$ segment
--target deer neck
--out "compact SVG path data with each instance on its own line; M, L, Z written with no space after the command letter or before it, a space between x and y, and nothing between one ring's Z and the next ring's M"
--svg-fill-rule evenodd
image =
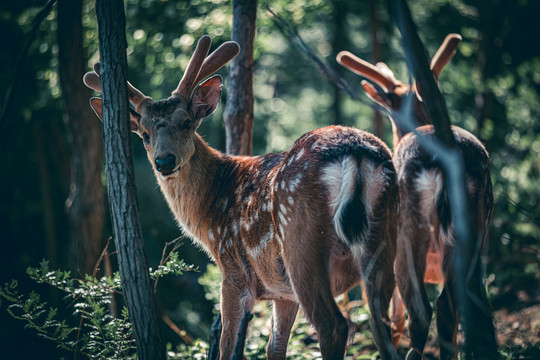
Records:
M208 249L205 239L209 226L207 213L216 195L214 187L216 179L222 168L228 166L227 156L222 154L205 143L199 135L195 133L195 153L181 168L177 177L164 181L155 170L155 174L161 189L172 212L186 234L199 241Z

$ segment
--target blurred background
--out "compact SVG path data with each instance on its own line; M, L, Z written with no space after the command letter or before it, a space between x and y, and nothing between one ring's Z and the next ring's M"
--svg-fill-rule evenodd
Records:
M74 277L84 277L84 259L93 260L113 235L107 207L99 193L106 184L106 174L101 173L101 124L88 105L90 90L79 90L82 78L67 71L61 75L62 67L82 55L85 72L99 59L97 23L93 1L82 1L82 11L68 7L62 13L56 4L37 28L31 42L27 43L35 18L45 4L44 0L1 1L0 6L0 93L2 116L0 126L0 237L3 248L0 252L0 285L17 278L22 289L38 291L46 302L70 315L62 294L48 286L37 285L26 276L26 268L47 259L52 269L71 270ZM449 32L459 33L464 37L456 55L440 76L440 86L446 100L452 122L472 132L482 140L491 156L491 172L494 185L495 207L491 223L486 271L492 302L500 321L501 340L509 346L540 340L540 321L521 327L523 320L540 311L540 81L540 2L533 0L417 0L408 2L420 35L431 57ZM375 116L360 85L361 78L342 68L335 62L335 54L346 49L371 62L385 61L403 83L409 80L399 36L384 1L260 0L258 5L254 79L255 113L253 136L253 155L286 150L305 131L332 124L342 124L374 132L391 147L390 120ZM220 0L126 0L128 76L134 86L155 99L166 98L177 85L199 37L208 33L213 39L212 49L231 38L232 2ZM180 257L200 270L160 280L157 296L159 309L194 337L207 339L215 305L207 299L198 279L205 271L210 259L186 238L179 249ZM142 228L150 267L158 267L164 245L181 235L157 185L138 136L132 135L136 183ZM56 358L73 356L59 350L7 314L5 301L0 300L0 359ZM266 7L273 10L295 26L307 45L354 88L363 101L356 101L334 88L280 31ZM216 149L225 149L225 130L221 119L226 97L224 93L217 113L204 120L198 132ZM98 190L81 195L78 188L87 176L83 169L98 169ZM99 241L93 250L73 245L91 231L99 231ZM74 210L74 197L87 195L96 205ZM181 340L163 323L165 340L174 344ZM79 31L73 28L78 20L83 25ZM82 103L72 96L81 93ZM226 67L220 71L226 82ZM27 57L20 58L26 45ZM97 130L97 138L89 138Z

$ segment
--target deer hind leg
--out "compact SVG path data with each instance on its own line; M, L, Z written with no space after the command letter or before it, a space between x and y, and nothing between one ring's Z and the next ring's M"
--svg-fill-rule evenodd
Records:
M392 342L393 346L397 349L400 340L403 334L405 326L405 316L404 305L400 295L397 287L396 287L393 294L390 305L390 316L391 326Z
M267 348L267 359L272 360L282 360L286 359L286 355L287 345L291 329L295 320L298 308L298 303L286 300L275 300L274 305L272 319L272 331Z
M420 359L422 355L427 339L432 315L432 309L428 299L424 284L425 261L429 243L430 233L428 228L422 229L415 220L410 220L406 227L401 223L398 233L398 243L395 268L396 268L396 277L399 290L406 308L409 314L409 331L411 342L411 349L407 355L407 359Z
M456 356L456 345L458 317L458 313L454 283L454 279L450 272L447 272L446 278L443 289L436 302L436 315L437 331L440 350L440 360L454 359Z
M467 335L467 343L466 347L470 349L475 359L496 359L500 358L497 348L497 344L491 310L491 307L483 280L483 272L479 254L474 254L467 278L467 296L469 296L470 305L469 316L469 323L471 328ZM474 251L481 252L479 248Z
M306 317L315 328L318 335L323 360L343 360L348 336L348 324L335 302L331 289L329 271L329 262L330 246L326 245L329 241L326 237L322 238L316 229L314 234L309 232L310 227L306 226L285 234L285 240L283 246L283 259L296 297Z
M395 226L389 222L379 221L371 222L370 236L363 246L363 250L361 258L362 275L364 283L365 291L371 315L370 322L370 327L373 334L374 340L380 352L382 359L396 359L398 357L392 342L390 322L388 313L391 299L395 289L395 280L393 267L395 255Z

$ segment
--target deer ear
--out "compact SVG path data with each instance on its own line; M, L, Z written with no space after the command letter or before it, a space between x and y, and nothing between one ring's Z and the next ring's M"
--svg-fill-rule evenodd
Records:
M90 99L90 104L92 108L96 114L100 119L101 121L103 118L102 98L96 98L95 97ZM134 132L138 133L139 129L139 125L140 117L141 117L138 113L131 109L129 109L130 113L130 121L131 131Z
M102 119L102 102L101 98L98 98L94 97L90 99L90 105L101 121Z
M216 75L211 77L199 85L194 92L190 104L190 108L194 116L194 120L200 120L210 115L215 111L220 100L222 85L222 79L220 75Z

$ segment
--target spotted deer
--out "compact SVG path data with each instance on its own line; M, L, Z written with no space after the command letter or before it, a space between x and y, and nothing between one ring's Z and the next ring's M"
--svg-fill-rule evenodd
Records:
M399 291L392 299L393 314L392 319L393 340L396 347L404 328L405 320L403 301L409 314L409 328L411 343L407 359L420 358L425 346L432 315L432 311L423 283L444 285L436 303L436 318L441 360L456 357L456 341L459 305L453 269L456 242L447 192L444 185L443 171L435 155L429 153L420 145L419 136L434 137L434 129L423 103L419 87L403 84L395 78L393 72L382 62L375 66L344 50L336 58L340 64L374 82L376 85L363 80L362 85L367 94L374 102L391 111L399 111L406 96L412 92L414 99L414 113L418 126L414 132L409 132L400 124L392 120L394 151L393 160L398 176L400 203L395 271ZM474 301L473 320L482 331L474 332L470 340L476 350L475 356L491 358L497 354L492 320L482 276L480 254L485 243L493 206L493 197L488 154L481 142L473 135L460 127L452 126L452 130L458 146L464 155L466 190L470 206L469 210L474 226L472 239L476 241L474 258L465 260L469 264L467 290ZM431 69L436 81L443 67L451 60L461 40L461 35L449 34L431 61Z
M312 131L300 137L287 152L258 156L232 156L223 154L207 145L196 131L202 119L213 113L220 100L222 78L218 75L210 76L240 52L236 42L226 42L206 58L211 42L209 36L202 36L179 84L168 99L154 101L128 83L130 101L135 109L131 113L131 130L141 137L161 191L183 231L204 248L223 273L221 308L223 327L220 343L220 359L231 359L242 315L253 307L255 300L273 300L272 330L267 349L268 359L285 359L288 339L299 305L317 332L323 359L343 359L348 336L348 325L333 298L363 280L372 316L370 322L374 340L384 360L398 357L391 342L388 309L395 283L393 269L396 247L395 243L398 189L390 151L382 141L370 134L356 129L333 126ZM99 66L94 66L94 71L84 75L85 85L101 92ZM102 100L93 97L90 104L98 116L102 118Z

